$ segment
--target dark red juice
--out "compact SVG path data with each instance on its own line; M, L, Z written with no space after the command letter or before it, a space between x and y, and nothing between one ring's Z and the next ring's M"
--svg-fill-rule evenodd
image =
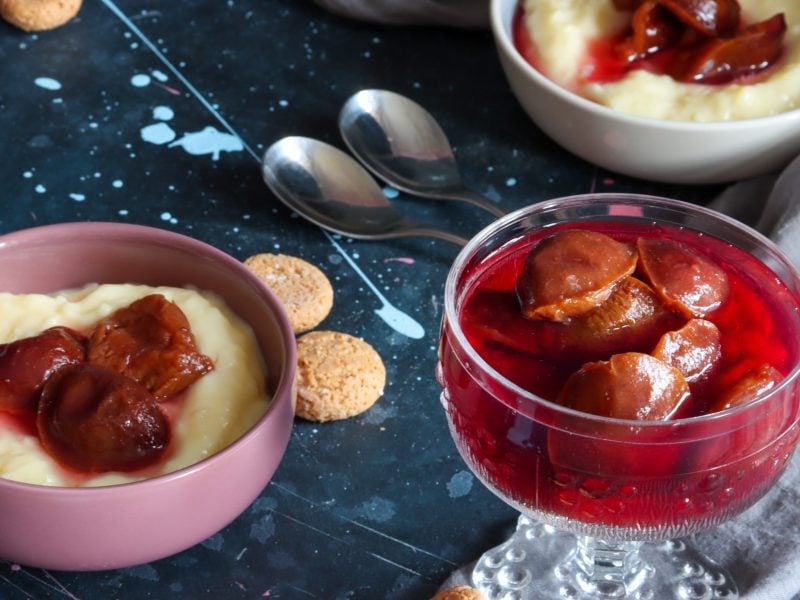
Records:
M572 523L575 530L639 539L662 539L718 524L744 509L768 489L782 470L797 440L797 393L792 385L755 411L722 412L723 418L702 418L720 391L754 365L768 363L785 376L790 373L800 357L797 301L775 275L755 257L718 239L675 227L636 223L600 222L564 225L569 228L586 227L631 243L638 237L672 238L698 250L725 270L731 290L723 305L705 317L721 330L723 357L712 378L691 386L692 400L674 424L612 420L561 410L554 403L564 381L587 358L575 353L555 357L545 347L550 324L522 318L514 288L517 276L533 243L563 226L551 227L508 245L465 272L461 280L468 283L459 303L460 326L468 343L497 374L466 359L447 322L443 325L439 378L444 383L447 411L459 450L480 478L514 505L554 524ZM650 352L652 341L637 339L635 351ZM522 390L538 395L546 402L532 401Z

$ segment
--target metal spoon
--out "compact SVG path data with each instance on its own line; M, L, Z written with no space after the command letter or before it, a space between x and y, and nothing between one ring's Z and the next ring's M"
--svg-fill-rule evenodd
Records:
M462 180L454 154L446 135L434 117L420 105L401 95L385 90L362 90L351 97L344 105L339 116L340 133L348 147L372 173L398 189L411 194L435 199L464 201L498 216L504 216L506 212L482 195L466 187Z
M262 160L262 172L265 182L278 198L303 217L325 229L351 237L365 239L386 239L407 236L424 236L443 240L463 246L467 240L460 236L433 228L405 217L395 209L369 174L349 155L326 143L306 137L292 136L277 141L266 150Z

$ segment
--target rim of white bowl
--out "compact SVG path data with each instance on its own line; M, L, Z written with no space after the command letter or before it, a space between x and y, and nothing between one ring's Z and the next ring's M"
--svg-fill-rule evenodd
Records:
M526 61L513 43L510 27L521 0L491 0L490 13L490 24L499 51L503 53L537 83L565 101L600 116L643 126L674 130L690 130L697 132L707 131L711 132L722 129L729 131L751 129L760 125L771 125L777 122L800 122L800 107L772 115L724 121L697 121L662 119L637 115L614 109L592 101L568 90L547 77Z

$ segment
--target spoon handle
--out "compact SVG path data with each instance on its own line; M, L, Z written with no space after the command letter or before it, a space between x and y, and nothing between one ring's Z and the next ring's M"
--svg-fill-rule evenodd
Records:
M498 206L483 195L468 188L465 188L454 193L449 193L445 196L441 197L465 202L482 209L492 214L497 217L501 217L506 215L507 211Z

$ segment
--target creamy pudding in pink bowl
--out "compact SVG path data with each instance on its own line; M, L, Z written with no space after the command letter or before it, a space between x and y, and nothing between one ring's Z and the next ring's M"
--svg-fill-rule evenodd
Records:
M198 240L155 228L109 223L72 223L34 228L0 236L0 306L5 317L0 333L0 367L26 383L14 357L27 356L54 330L72 332L87 348L85 357L49 372L31 408L10 394L7 382L0 399L0 558L30 566L64 570L99 570L144 563L182 551L227 526L262 492L280 463L290 436L294 412L295 339L282 305L267 288L236 259ZM177 339L179 329L193 347L174 361L183 368L198 356L203 367L177 387L175 374L164 370L175 347L160 348L161 354L148 360L159 367L133 382L142 372L107 375L102 355L136 368L136 359L116 360L119 348L130 339L130 322L147 334L138 338ZM103 418L74 425L76 398L92 397L81 385L125 379L120 388L103 387L93 413ZM180 328L154 335L151 315L132 310L156 298L155 306L177 319ZM137 423L130 440L118 442L119 423ZM45 410L55 397L58 410ZM163 447L147 448L156 439ZM132 418L123 411L136 407ZM22 383L9 386L18 393Z

